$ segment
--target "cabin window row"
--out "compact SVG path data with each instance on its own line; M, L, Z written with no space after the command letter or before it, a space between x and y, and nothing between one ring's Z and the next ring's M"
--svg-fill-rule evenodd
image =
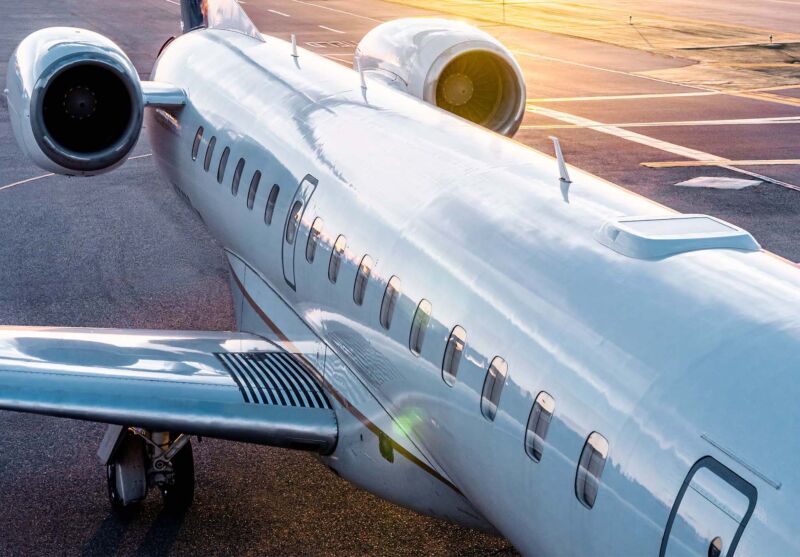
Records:
M594 506L609 448L608 440L597 432L592 432L587 438L579 459L575 480L575 494L580 502L589 509ZM524 442L525 453L536 463L542 460L549 427L555 412L555 401L549 393L542 391L535 398L527 424ZM489 421L495 420L508 374L508 364L501 356L495 356L488 365L481 393L480 408L482 415ZM458 324L451 331L446 343L441 367L442 379L450 387L455 386L462 357L466 347L467 332ZM417 306L413 317L408 343L410 351L416 355L421 355L425 335L432 316L432 303L423 298ZM401 280L396 276L391 276L385 288L379 311L379 322L386 331L390 329L396 307L401 295ZM374 262L371 256L365 254L359 263L353 287L353 300L357 306L363 305ZM334 243L328 264L328 278L331 283L336 284L347 244L346 236L339 235ZM316 217L311 226L306 247L306 259L310 264L314 262L324 225L323 219ZM290 210L285 236L286 243L294 244L300 224L302 203L298 200ZM264 220L266 225L271 225L280 188L277 184L272 187L265 206ZM262 172L256 170L251 178L247 198L247 207L252 211ZM246 162L240 158L234 171L231 186L231 194L236 197ZM231 149L226 146L220 158L217 169L216 181L222 185ZM213 136L208 143L202 165L207 173L210 169L217 138ZM192 148L192 159L197 160L204 130L199 127Z
M262 175L261 170L255 170L250 178L247 192L246 205L249 210L253 210ZM239 192L247 161L241 156L235 166L231 180L231 196L237 197ZM266 225L271 225L273 218L275 206L280 192L280 187L275 183L270 191L265 208L264 221ZM216 180L220 185L224 182L231 150L227 145L223 150L216 168ZM217 142L217 138L212 136L208 142L203 160L203 168L206 173L210 171ZM201 125L197 131L193 143L191 152L192 160L196 161L200 153L200 149L205 131Z
M587 438L580 456L575 478L575 494L581 504L590 509L594 506L609 448L608 441L600 433L594 432ZM542 461L548 431L555 412L555 399L548 393L542 390L535 398L527 423L524 444L525 453L536 463ZM508 376L508 364L504 358L497 356L491 360L486 373L481 395L481 412L488 421L495 421L502 393ZM451 331L446 344L441 369L443 381L451 388L455 385L459 367L466 345L466 330L458 324ZM432 304L428 299L421 299L413 315L408 345L412 353L419 356L432 314ZM379 322L384 329L389 330L401 292L401 280L394 274L388 281L383 294L379 315ZM359 264L354 282L353 299L358 306L363 305L367 287L375 261L368 255L364 255ZM328 278L331 283L336 284L347 244L346 236L339 235L333 245L328 265ZM317 247L323 228L323 220L317 216L310 227L305 257L310 264L314 262Z

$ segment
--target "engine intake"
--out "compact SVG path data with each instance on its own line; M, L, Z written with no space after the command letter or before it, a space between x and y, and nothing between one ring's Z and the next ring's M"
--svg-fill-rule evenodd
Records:
M423 100L468 120L504 135L513 136L518 129L524 115L526 103L526 87L520 67L509 51L498 41L483 31L461 22L428 18L408 18L384 23L370 31L358 45L354 67L381 77L390 84Z
M139 77L132 63L117 45L102 35L89 31L71 28L49 28L32 34L22 41L10 59L7 81L7 94L13 130L20 146L39 166L57 173L75 175L90 175L110 170L122 163L137 141L142 127L144 104Z

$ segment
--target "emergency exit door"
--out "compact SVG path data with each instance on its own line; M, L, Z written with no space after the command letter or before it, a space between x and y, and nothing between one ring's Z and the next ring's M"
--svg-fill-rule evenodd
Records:
M295 258L296 247L304 213L318 183L317 179L310 175L306 175L299 185L291 201L285 224L282 245L282 262L284 276L286 281L292 289L296 289L294 262Z
M691 556L732 557L756 505L757 489L711 456L707 456L698 461L689 472L676 498L663 536L660 557L687 557Z

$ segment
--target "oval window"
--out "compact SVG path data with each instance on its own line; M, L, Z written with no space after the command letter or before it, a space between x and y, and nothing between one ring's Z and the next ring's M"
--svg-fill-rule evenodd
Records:
M306 258L309 263L313 263L315 257L317 246L323 227L323 221L321 218L317 217L313 222L308 238L306 249Z
M259 185L261 177L261 172L257 170L254 174L251 180L248 193L247 200L247 208L252 210L254 205L256 195Z
M525 449L528 456L536 462L540 461L543 455L544 445L555 407L555 402L552 396L542 390L536 397L528 422L525 439Z
M340 234L335 243L331 255L328 271L328 277L331 283L336 283L337 281L340 268L347 242L346 237Z
M481 413L489 420L493 422L496 416L502 391L506 380L508 370L508 366L505 360L498 356L493 359L488 369L482 390L481 405Z
M230 152L230 148L226 146L221 156L218 167L217 176L217 181L221 184L223 180L226 167Z
M354 302L359 306L363 304L365 297L365 293L366 289L374 263L372 259L369 255L365 255L360 262L358 271L356 275L353 294Z
M265 217L264 215L265 224L271 225L272 220L277 199L279 194L280 188L276 183L271 189L267 202L265 210Z
M442 367L442 377L445 383L452 387L455 385L458 369L465 346L466 338L466 331L460 326L455 326L451 332L445 350Z
M204 163L204 170L207 171L209 170L216 142L216 138L212 137L208 144L207 149L205 156Z
M427 299L422 299L419 304L414 315L409 340L409 349L416 355L420 355L426 331L430 321L432 310L432 305Z
M388 330L390 327L394 312L400 293L400 279L396 276L392 276L389 281L385 290L383 299L380 310L380 322L383 327Z
M196 160L198 155L200 146L204 131L204 127L200 126L197 131L194 140L191 153L192 159L194 161Z
M609 451L609 443L601 434L594 432L589 435L582 451L576 474L575 487L576 496L583 505L590 509L594 506L600 485L600 481Z
M231 192L233 196L236 196L238 193L240 183L245 164L245 159L240 158L235 169L232 181L231 188Z

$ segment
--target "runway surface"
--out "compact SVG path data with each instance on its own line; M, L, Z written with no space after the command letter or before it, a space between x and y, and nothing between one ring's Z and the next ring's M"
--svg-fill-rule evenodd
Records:
M739 74L715 86L690 84L697 57L682 57L481 20L475 23L503 40L515 53L527 76L529 110L517 140L550 154L550 134L560 137L568 162L680 211L712 214L749 229L765 248L793 262L800 262L800 89L783 73L779 87L738 87L746 79L762 82L764 74ZM185 516L166 515L157 497L151 494L140 514L124 521L111 515L105 498L104 472L94 456L103 426L0 412L0 555L39 554L240 554L353 555L357 554L508 555L515 553L504 539L413 514L349 486L307 454L208 440L195 447L198 484L195 504ZM145 133L130 161L114 173L88 179L47 176L22 156L12 137L5 102L0 102L0 324L191 329L231 329L233 322L226 267L220 250L200 224L183 206L153 166ZM145 79L162 42L178 31L178 7L174 1L28 0L24 4L2 0L0 4L0 73L5 77L6 63L16 44L29 32L50 25L75 25L104 33L122 45ZM242 4L262 31L286 38L296 33L300 46L349 65L358 40L379 22L405 16L442 14L407 5L371 0L249 0ZM763 13L763 29L787 34L787 19L775 16L777 3L746 2L739 13L725 16L723 24L738 25ZM701 177L755 178L760 185L739 190L677 187L678 182ZM693 2L686 19L712 23L721 7L714 1L705 12ZM725 167L704 165L714 157L726 159Z

